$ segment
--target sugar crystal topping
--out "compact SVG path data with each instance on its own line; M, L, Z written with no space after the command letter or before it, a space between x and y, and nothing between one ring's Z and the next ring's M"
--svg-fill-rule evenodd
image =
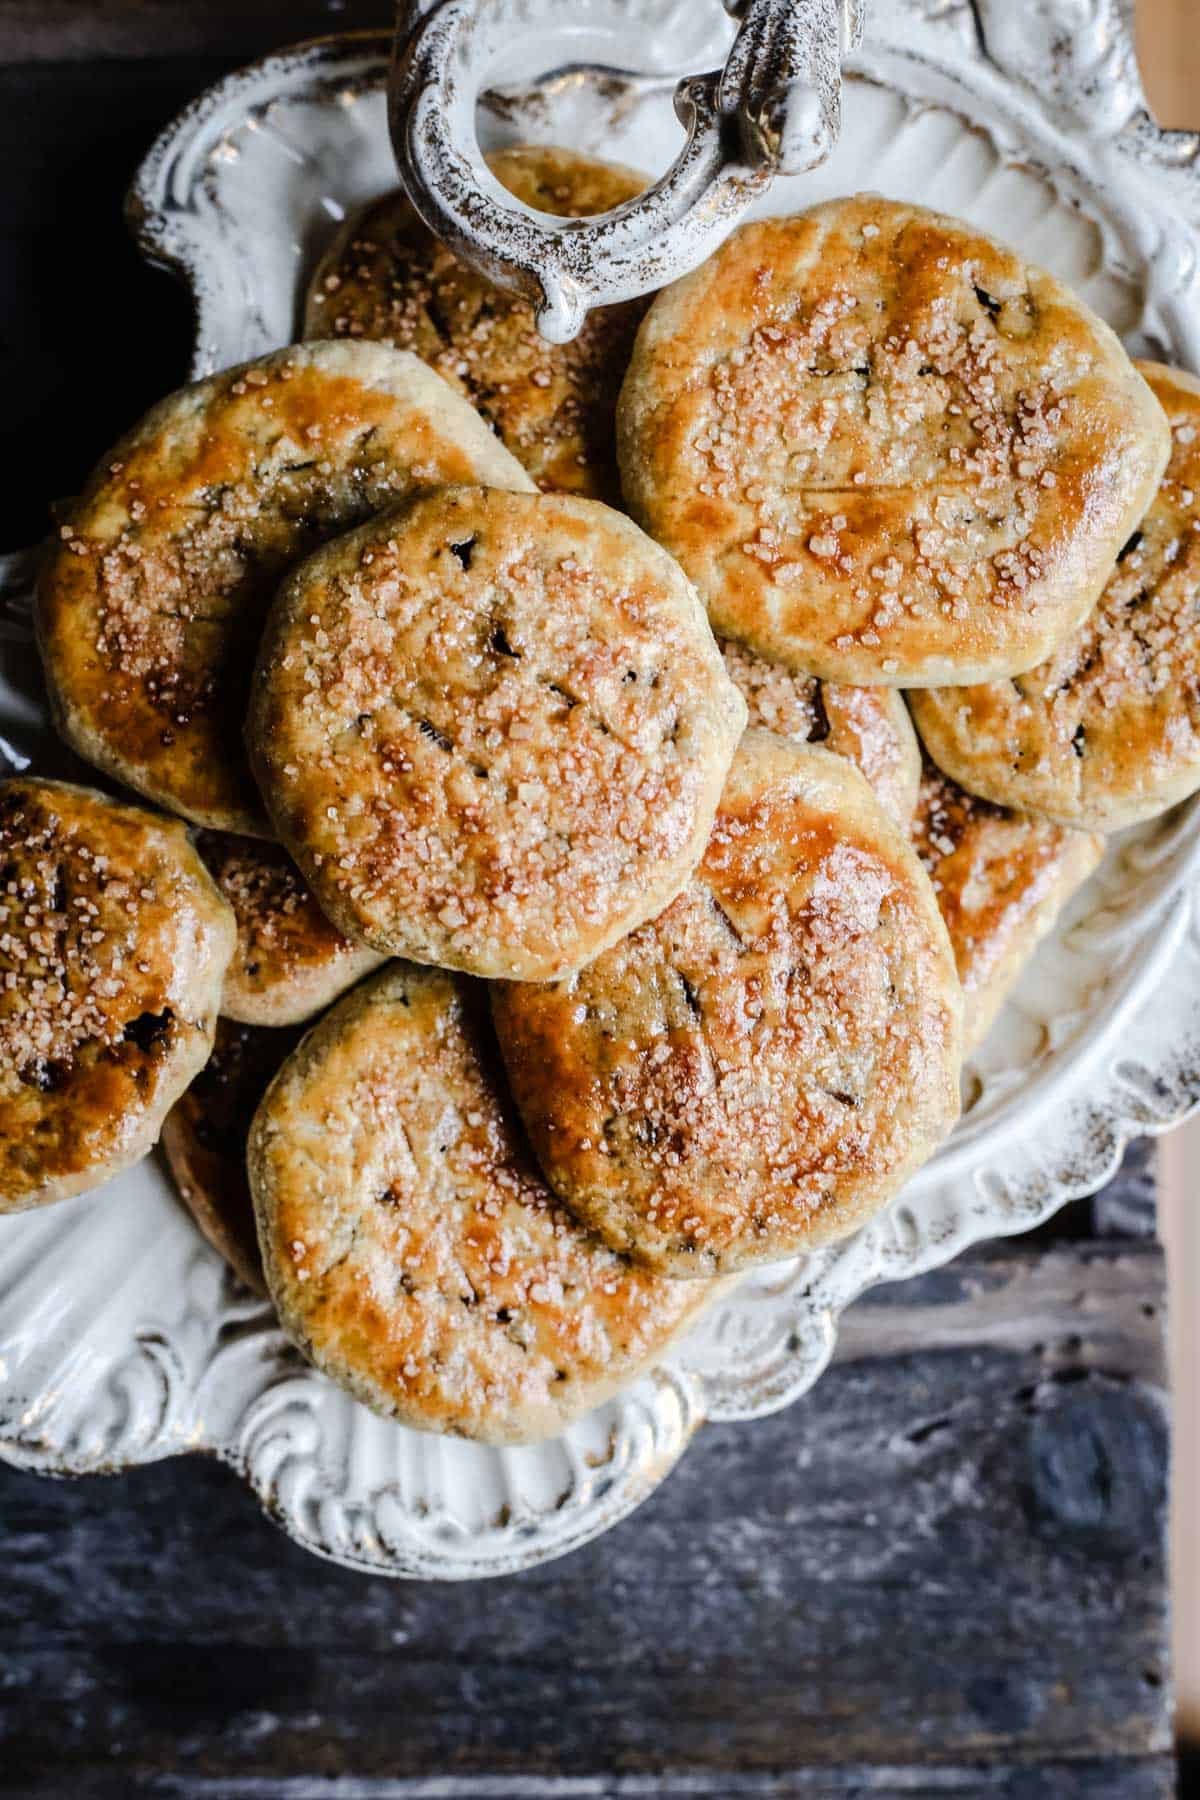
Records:
M239 749L249 678L266 607L284 569L325 539L354 525L424 481L475 479L481 471L468 449L413 407L400 404L377 368L347 371L345 349L303 345L174 396L130 434L121 457L93 476L46 576L43 599L49 672L63 691L69 721L79 719L119 764L138 767L147 790L195 818L253 827L262 815Z
M1147 375L1172 424L1172 454L1163 480L1146 515L1121 550L1098 603L1081 626L1038 666L1009 680L913 696L917 715L939 739L943 729L953 737L954 770L968 780L970 764L981 783L1004 797L1109 828L1123 819L1106 809L1136 802L1152 810L1156 792L1179 798L1173 787L1194 767L1200 775L1200 657L1196 650L1200 595L1200 444L1196 440L1200 396L1169 372L1150 368Z
M970 230L914 209L861 199L744 227L666 306L658 335L652 318L626 396L626 480L654 529L695 575L720 625L764 649L795 649L797 659L844 679L936 674L940 665L992 663L1047 627L1039 609L1068 606L1079 591L1080 571L1101 561L1154 465L1154 413L1113 343L1050 279Z
M621 543L592 542L593 523L582 533L537 502L493 495L485 502L420 503L401 525L381 527L297 597L267 678L273 695L263 748L306 869L368 928L388 929L388 921L418 918L453 960L574 944L610 929L616 908L634 904L644 878L688 851L715 756L733 733L730 695L702 621L662 577L630 564Z
M239 960L248 975L256 975L264 962L282 972L288 965L300 962L326 962L354 948L327 920L290 857L277 846L225 833L202 832L199 842L201 852L238 922Z
M500 1077L481 992L445 973L398 970L374 983L368 1000L352 1003L343 1028L326 1036L305 1071L275 1094L262 1123L261 1143L270 1165L271 1241L287 1303L302 1320L318 1357L349 1376L363 1397L442 1429L497 1435L584 1409L602 1386L632 1377L705 1298L700 1285L665 1282L632 1268L582 1229L536 1177Z
M198 868L189 869L183 833L79 790L20 779L0 784L0 1213L45 1185L96 1169L128 1143L154 1105L164 1075L201 1056L209 1021L200 1015L202 996L215 995L220 955L227 954L227 922Z
M902 820L912 807L912 787L906 758L911 745L911 726L906 733L894 709L902 704L891 690L823 682L746 649L731 640L718 640L726 668L747 703L749 725L770 730L797 743L820 744L852 761L870 783L884 807Z
M540 485L620 501L612 448L617 394L646 302L636 301L593 310L579 335L566 345L550 346L537 330L533 306L471 271L419 221L402 192L383 196L370 207L339 254L324 263L308 303L308 335L381 340L416 353L469 398ZM493 158L496 177L529 204L560 216L580 217L606 210L636 195L643 183L627 172L561 152L517 150Z
M571 979L550 988L510 987L497 996L500 1037L539 1156L574 1204L649 1227L663 1248L700 1266L798 1246L823 1213L881 1194L923 1139L931 1145L953 1118L956 1039L944 959L910 866L840 812L829 764L794 782L784 773L743 792L736 773L761 753L762 738L746 738L698 875L668 909Z
M43 800L23 790L0 787L0 1073L9 1092L14 1081L44 1089L54 1086L55 1071L67 1071L84 1045L103 1051L123 1043L132 1018L166 1004L170 971L164 964L164 947L147 938L143 919L148 905L161 906L159 873L131 861L118 833L112 852L94 845L73 815L71 801Z

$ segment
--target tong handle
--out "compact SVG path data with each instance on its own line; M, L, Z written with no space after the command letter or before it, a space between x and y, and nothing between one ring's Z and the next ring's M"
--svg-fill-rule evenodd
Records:
M817 166L832 151L840 132L841 67L844 56L861 43L864 21L863 0L725 0L726 10L742 23L720 78L720 111L737 119L744 151L749 160L782 174L799 174Z
M563 23L562 0L400 0L388 93L390 128L401 179L417 212L463 259L497 283L531 298L540 331L552 342L576 336L590 307L645 294L687 272L714 250L777 173L802 174L826 159L840 135L842 57L861 41L866 0L724 0L739 28L723 69L686 77L676 87L675 106L688 137L671 170L636 199L596 219L548 221L524 208L496 184L481 156L474 129L475 100L489 71L520 36L541 43Z

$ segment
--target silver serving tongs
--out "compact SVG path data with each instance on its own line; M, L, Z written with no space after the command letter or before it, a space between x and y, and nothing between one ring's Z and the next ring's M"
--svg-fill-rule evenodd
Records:
M678 80L673 104L688 137L668 173L636 198L611 212L584 220L554 220L526 209L499 185L482 158L475 132L475 104L488 75L520 38L544 44L564 25L564 0L401 0L389 88L389 125L402 181L416 209L434 232L495 283L523 294L535 305L540 333L554 343L576 336L590 308L649 293L694 267L711 253L777 173L800 174L825 160L840 136L842 58L861 42L866 0L725 0L726 9L742 22L723 69Z

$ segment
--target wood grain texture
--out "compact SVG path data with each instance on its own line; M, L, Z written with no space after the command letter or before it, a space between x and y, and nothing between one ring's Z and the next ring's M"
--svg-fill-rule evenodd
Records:
M68 1791L53 1781L20 1788L21 1800L98 1800L134 1800L134 1796L163 1796L175 1800L869 1800L1058 1800L1168 1800L1177 1794L1175 1758L1164 1756L1137 1761L1077 1759L1032 1767L1024 1763L946 1766L934 1769L870 1766L742 1773L734 1772L677 1771L661 1776L598 1774L594 1776L477 1776L448 1773L427 1777L176 1777L160 1782L95 1771L74 1779Z
M1157 1144L1151 1139L1142 1139L1130 1144L1116 1177L1090 1204L1092 1228L1098 1236L1154 1237L1157 1227Z
M276 1535L227 1473L209 1464L164 1464L121 1479L49 1486L13 1472L0 1474L0 1640L7 1648L0 1697L0 1792L386 1796L864 1793L1166 1794L1169 1732L1163 1539L1167 1426L1162 1381L1162 1258L1153 1244L1062 1245L1041 1255L1011 1243L867 1298L848 1316L841 1357L810 1399L764 1423L704 1431L675 1475L631 1521L568 1559L486 1587L374 1582L314 1561ZM106 1789L111 1753L121 1756L125 1789ZM333 1776L359 1785L322 1791Z

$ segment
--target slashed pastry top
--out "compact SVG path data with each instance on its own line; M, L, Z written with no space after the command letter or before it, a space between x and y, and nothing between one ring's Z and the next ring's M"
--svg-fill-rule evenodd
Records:
M1105 847L1103 838L976 799L926 762L912 832L912 842L930 878L951 941L964 997L964 1047L969 1052L982 1041L1029 957L1053 927L1065 903L1099 865Z
M593 310L574 341L552 346L537 331L533 307L470 269L421 222L402 190L382 195L343 227L313 276L305 309L304 336L384 340L418 354L471 401L540 486L620 502L614 443L616 401L640 320L648 302L641 299ZM633 171L559 148L522 146L495 152L486 159L497 180L527 206L559 217L588 217L610 210L637 196L646 179Z
M260 835L269 831L240 746L249 679L266 606L283 572L315 546L423 485L472 480L528 489L530 480L465 401L416 358L382 345L325 343L296 346L193 384L163 400L103 459L65 519L40 579L35 618L56 723L73 748L104 771L196 823Z
M459 976L397 963L357 988L314 1028L274 1081L253 1123L248 1161L266 1273L285 1330L316 1365L371 1408L417 1428L505 1444L553 1434L648 1368L709 1297L704 1284L663 1281L631 1267L578 1225L545 1188L533 1166L500 1076L482 990Z
M859 773L840 757L751 729L739 747L705 856L693 880L667 910L566 981L547 985L499 984L493 991L493 1014L512 1090L543 1172L573 1212L611 1244L664 1275L707 1276L786 1256L844 1237L871 1216L930 1155L958 1116L962 1001L949 942L926 877L902 833L887 818Z
M767 729L800 744L818 744L850 760L866 778L878 800L896 824L906 828L914 813L921 774L921 755L908 710L899 691L885 687L857 687L839 683L823 683L727 640L719 640L725 667L747 703L749 725Z
M224 970L234 945L234 921L180 824L73 785L21 777L0 782L0 1215L38 1206L94 1187L138 1160L154 1143L167 1110L210 1055Z
M328 921L289 855L279 846L227 833L201 832L197 841L201 854L237 920L237 947L225 975L221 1005L222 1016L250 1025L274 1027L298 1024L314 1016L382 960L379 954L349 940Z
M912 705L917 727L933 760L967 789L995 802L1041 813L1067 824L1107 833L1152 817L1200 789L1200 381L1190 374L1153 364L1139 365L1170 420L1173 446L1169 467L1151 506L1124 544L1095 611L1043 662L1013 680L913 694Z
M219 1019L211 1058L170 1111L163 1125L162 1144L176 1188L203 1235L247 1286L260 1293L266 1292L246 1163L248 1136L253 1117L272 1079L301 1038L301 1030L265 1028Z
M413 501L317 553L284 584L265 630L248 727L253 764L276 826L330 918L347 934L378 950L489 976L547 980L580 965L670 901L699 860L745 714L694 592L673 562L620 513L579 497L449 488Z
M976 681L1031 668L1082 621L1155 490L1170 448L1163 413L1111 330L1054 279L963 222L869 194L742 226L700 269L661 292L641 326L618 409L619 449L624 494L636 518L677 557L704 597L716 630L824 680L909 686Z

